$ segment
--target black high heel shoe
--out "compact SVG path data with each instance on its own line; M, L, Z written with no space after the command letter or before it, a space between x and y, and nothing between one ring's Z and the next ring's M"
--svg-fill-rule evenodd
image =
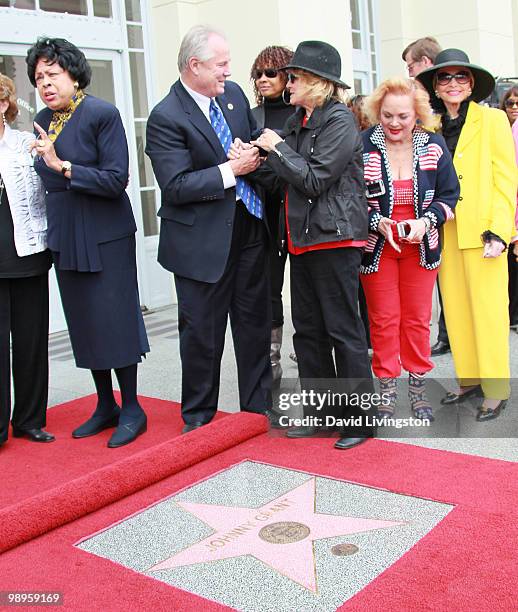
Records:
M476 418L477 422L482 422L494 419L499 416L501 411L505 409L508 400L501 400L495 408L488 408L483 406L483 405L478 408L478 412Z
M465 400L471 397L483 397L483 393L480 385L477 385L462 393L448 392L445 397L442 398L440 402L443 405L450 405L452 404L461 403Z

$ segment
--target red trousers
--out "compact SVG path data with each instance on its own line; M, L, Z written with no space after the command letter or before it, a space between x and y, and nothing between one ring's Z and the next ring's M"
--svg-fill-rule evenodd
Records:
M402 252L398 253L387 242L384 246L378 272L361 275L361 282L366 296L373 353L372 365L374 373L377 377L398 377L401 372L401 365L407 371L421 374L430 371L433 367L430 357L430 325L433 288L439 270L427 270L419 265L419 254L418 245L399 243Z

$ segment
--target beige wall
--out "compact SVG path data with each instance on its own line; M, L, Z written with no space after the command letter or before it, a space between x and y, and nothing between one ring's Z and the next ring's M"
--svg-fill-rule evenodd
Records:
M176 59L182 37L191 26L201 23L209 24L224 31L227 35L230 44L232 60L232 78L242 86L253 103L253 94L249 77L251 65L258 53L266 46L274 44L287 46L294 49L300 40L319 39L331 43L339 50L342 57L342 77L347 83L352 81L352 69L349 3L343 0L327 0L321 5L324 10L316 11L314 0L264 0L259 4L237 0L151 0L151 41L154 57L156 88L155 96L157 100L164 96L178 76Z
M381 0L379 4L381 77L385 78L392 75L405 73L405 66L401 59L401 54L406 45L416 39L428 35L435 36L443 48L452 47L461 48L467 52L471 61L488 69L496 76L514 76L517 72L517 50L518 40L514 42L514 34L518 20L518 0L433 0L432 7L430 2L422 0Z

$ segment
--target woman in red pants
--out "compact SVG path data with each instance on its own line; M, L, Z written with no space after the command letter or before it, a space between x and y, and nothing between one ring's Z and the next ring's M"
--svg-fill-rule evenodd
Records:
M433 412L425 394L424 375L434 367L430 359L429 329L433 288L440 263L439 227L452 217L459 194L459 185L450 154L442 137L426 130L435 124L427 93L410 79L393 78L382 82L366 101L367 114L376 125L362 133L364 148L364 174L369 205L369 238L362 261L361 280L367 300L373 350L373 371L380 381L380 390L389 401L379 409L379 416L392 416L397 400L397 381L402 367L409 372L409 398L412 411L417 418L433 420Z

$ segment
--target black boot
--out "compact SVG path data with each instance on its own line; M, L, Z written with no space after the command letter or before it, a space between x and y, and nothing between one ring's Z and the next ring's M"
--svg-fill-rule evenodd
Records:
M272 372L272 388L276 389L280 387L282 377L281 356L281 351L283 331L283 327L281 326L271 330L271 335L270 356Z

